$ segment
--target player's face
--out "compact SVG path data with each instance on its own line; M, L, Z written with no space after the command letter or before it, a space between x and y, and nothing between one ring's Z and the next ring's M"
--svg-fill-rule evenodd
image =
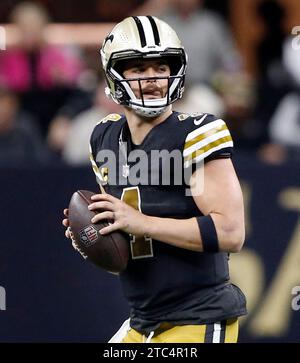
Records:
M136 78L159 77L167 77L163 79L149 79L140 81L144 100L151 99L162 98L166 95L168 87L168 79L166 78L170 76L170 68L168 64L162 59L152 60L141 60L138 59L134 60L127 61L123 75L127 79ZM140 87L138 81L129 81L130 85L136 97L140 99L142 98Z

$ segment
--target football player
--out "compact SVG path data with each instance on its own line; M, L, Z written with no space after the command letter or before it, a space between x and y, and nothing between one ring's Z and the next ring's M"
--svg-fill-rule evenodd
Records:
M101 51L102 62L107 84L106 93L111 99L124 107L124 115L115 114L109 115L98 123L91 136L91 162L98 181L105 193L94 195L90 210L104 209L92 219L93 224L105 219L113 220L111 224L99 232L104 235L116 230L122 230L130 235L131 258L126 271L119 275L123 289L130 306L130 316L110 341L128 343L148 342L169 343L236 342L238 335L238 317L246 314L245 297L238 287L230 282L228 267L228 253L240 251L245 239L242 192L231 159L233 144L230 133L224 121L208 113L184 114L172 110L172 104L182 96L187 62L187 56L175 32L168 24L152 16L135 16L127 18L115 26L103 43ZM62 223L68 227L67 217ZM114 161L107 161L112 154Z

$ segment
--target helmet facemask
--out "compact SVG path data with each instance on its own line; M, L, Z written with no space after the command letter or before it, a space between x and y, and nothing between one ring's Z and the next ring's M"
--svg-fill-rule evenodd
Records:
M165 57L165 54L155 56L151 54L146 57L142 55L134 53L131 57L127 56L123 58L118 55L116 62L112 56L112 64L107 66L107 81L108 85L113 84L114 92L110 92L110 95L115 102L133 109L138 114L145 117L154 117L159 115L165 111L170 104L181 98L184 88L185 70L186 66L182 61L183 57L179 54ZM170 67L171 75L166 77L150 77L128 78L124 78L122 70L122 63L129 59L137 59L141 60L150 59L155 59L159 58L167 58L167 63ZM145 99L143 92L142 81L161 80L159 79L168 81L167 91L163 98L153 99ZM130 81L138 81L140 98L137 97L130 86Z

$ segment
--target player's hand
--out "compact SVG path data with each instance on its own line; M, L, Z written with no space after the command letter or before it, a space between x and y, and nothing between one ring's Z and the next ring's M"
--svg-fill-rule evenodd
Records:
M64 209L63 213L65 217L68 217L64 219L63 219L62 223L65 228L66 226L65 236L70 239L71 238L69 225L68 214L68 209Z
M91 222L96 223L102 220L109 220L113 222L110 225L100 230L100 233L104 235L112 232L117 230L121 230L127 233L132 234L138 236L143 236L145 233L145 228L147 221L148 217L119 199L111 195L107 194L94 194L91 198L94 202L87 207L93 211L101 209L106 211L97 214L92 218Z
M84 253L76 244L74 238L73 238L71 229L69 225L69 218L68 220L69 211L68 209L64 209L63 213L65 217L68 217L64 219L63 219L62 223L65 228L66 226L65 236L70 239L71 239L73 248L79 252L85 260L87 257Z

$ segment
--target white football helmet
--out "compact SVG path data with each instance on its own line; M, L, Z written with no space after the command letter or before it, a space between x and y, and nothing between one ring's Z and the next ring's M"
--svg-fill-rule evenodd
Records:
M117 24L104 40L101 50L101 55L102 63L107 83L106 94L112 98L116 103L130 107L138 114L147 117L154 117L163 113L170 104L183 96L187 57L182 45L174 30L166 23L155 17L149 16L133 16L125 19L121 22ZM168 80L168 91L164 98L156 99L149 99L145 100L142 93L141 99L136 97L129 84L129 79L125 79L119 69L122 61L132 59L148 59L162 57L166 59L171 71L171 75L163 78ZM153 79L149 77L145 78L133 79L138 81L141 90L141 80Z

